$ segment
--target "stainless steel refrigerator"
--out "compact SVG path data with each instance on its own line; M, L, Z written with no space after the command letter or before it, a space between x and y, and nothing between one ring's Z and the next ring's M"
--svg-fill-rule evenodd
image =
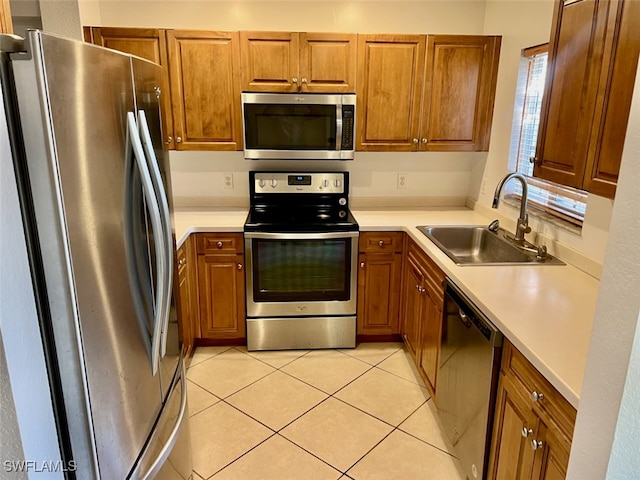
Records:
M146 60L84 43L30 30L24 40L11 36L0 36L2 91L0 106L0 130L10 138L1 153L4 164L10 157L14 172L3 170L2 175L14 175L18 200L14 218L21 220L33 294L24 298L34 303L47 375L51 403L64 477L83 479L191 478L192 472L185 378L173 291L175 241L172 224L170 180L167 157L162 138L159 104L160 67ZM3 318L3 322L28 322L29 318Z

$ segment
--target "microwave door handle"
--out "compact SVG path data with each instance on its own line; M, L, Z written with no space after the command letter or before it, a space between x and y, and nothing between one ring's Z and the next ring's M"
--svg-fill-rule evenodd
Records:
M340 151L342 146L343 126L343 121L342 104L338 104L336 107L336 151Z

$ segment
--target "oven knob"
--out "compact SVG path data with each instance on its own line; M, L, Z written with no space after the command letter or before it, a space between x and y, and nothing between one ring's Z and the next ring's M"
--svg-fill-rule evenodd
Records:
M339 217L341 218L345 218L347 214L346 211L342 210L340 211L339 212Z
M266 183L264 179L260 179L258 182L258 183L261 188L265 186Z
M278 183L276 179L273 179L270 181L270 185L274 188L276 187Z
M339 205L343 206L346 205L347 202L346 198L342 197L338 200Z

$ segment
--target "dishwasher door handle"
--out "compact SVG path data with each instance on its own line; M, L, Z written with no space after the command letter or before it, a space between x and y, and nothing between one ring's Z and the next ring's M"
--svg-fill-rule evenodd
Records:
M459 308L459 315L462 322L467 328L471 328L472 327L472 323L469 319L467 315L463 310Z

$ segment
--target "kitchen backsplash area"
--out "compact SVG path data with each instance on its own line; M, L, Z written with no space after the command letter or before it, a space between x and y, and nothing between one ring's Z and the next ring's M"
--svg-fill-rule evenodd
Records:
M171 151L170 155L174 201L177 208L248 207L248 171L253 170L286 170L297 169L301 171L324 170L350 171L351 177L351 200L354 208L385 207L465 206L468 195L472 168L479 163L483 164L486 158L486 152L475 153L457 152L435 153L390 153L356 152L354 161L293 161L289 160L275 161L245 161L241 152L193 152Z

